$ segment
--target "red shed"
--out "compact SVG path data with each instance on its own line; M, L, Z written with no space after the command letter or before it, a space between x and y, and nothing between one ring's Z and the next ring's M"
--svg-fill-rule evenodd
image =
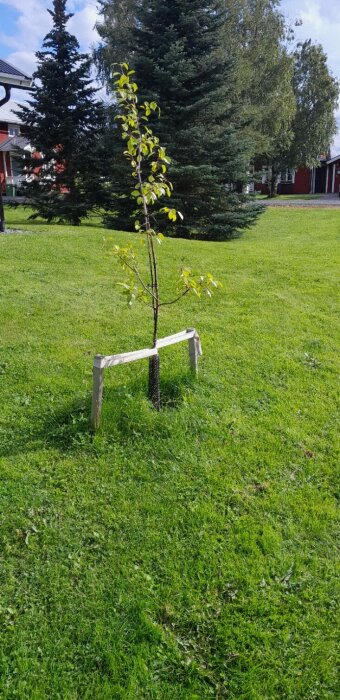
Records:
M329 156L320 157L320 166L312 168L299 168L295 170L291 168L284 168L279 176L278 189L278 194L296 195L315 194L338 194L340 191L340 155L332 158ZM269 193L268 183L270 176L270 168L263 167L261 182L255 182L255 190L260 191L265 194ZM261 169L258 166L257 171Z
M325 188L326 193L335 193L340 195L340 154L327 161L326 189Z

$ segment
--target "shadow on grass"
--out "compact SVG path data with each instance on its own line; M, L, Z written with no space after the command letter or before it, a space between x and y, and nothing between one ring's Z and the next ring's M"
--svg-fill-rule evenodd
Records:
M102 418L100 433L110 436L124 444L137 439L149 440L151 436L156 434L158 439L163 435L168 436L167 418L169 413L180 409L188 393L194 386L196 378L191 371L166 376L161 378L161 403L162 407L160 412L155 411L147 395L147 381L140 379L114 387L108 387L104 393Z
M87 219L82 220L80 226L73 226L69 223L64 221L59 221L55 219L50 222L39 216L35 216L32 214L32 210L29 204L18 203L14 202L5 202L5 210L10 216L10 222L6 222L9 228L23 228L31 229L35 227L41 227L45 226L62 228L66 230L71 230L75 232L81 228L99 228L105 230L107 230L103 223L101 215L97 215L91 216Z
M21 421L19 415L13 424L5 426L1 434L0 447L0 457L12 456L20 454L28 454L46 448L53 447L65 452L91 444L92 437L90 432L89 419L91 404L90 398L83 399L79 398L70 403L66 404L61 408L51 410L50 405L40 402L39 413L35 411L25 418L25 422Z
M177 409L183 402L186 392L193 387L196 381L196 377L193 371L188 369L187 371L172 377L162 378L160 383L161 387L161 397L162 409Z
M178 410L197 380L191 371L161 378L161 386L162 411L156 412L147 397L147 383L145 377L118 385L106 387L104 393L102 419L99 434L124 445L137 439L150 439L156 430L157 437L168 436L167 417L169 411ZM0 457L34 452L38 450L52 448L65 453L82 450L89 451L94 450L94 436L90 423L92 397L88 395L67 403L60 408L52 410L46 405L46 412L42 413L45 404L41 402L39 413L35 412L26 420L24 425L19 421L3 431L1 438Z

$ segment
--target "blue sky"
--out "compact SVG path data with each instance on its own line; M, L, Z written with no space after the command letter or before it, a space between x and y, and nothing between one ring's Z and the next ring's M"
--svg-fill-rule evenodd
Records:
M40 47L43 38L51 26L51 18L46 9L52 6L52 0L0 0L0 55L24 70L30 72L34 71L35 59L34 54ZM69 30L77 36L83 50L87 50L97 40L98 36L94 28L97 17L96 0L68 0L67 6L70 12L74 12L74 16L69 23Z
M50 16L45 10L52 5L52 0L0 0L0 56L28 72L33 72L35 63L34 55L50 26ZM295 19L302 19L303 25L295 29L297 40L302 40L309 37L323 45L329 60L329 64L334 75L340 79L340 0L281 0L281 8L293 25ZM82 50L87 50L98 41L98 36L95 30L95 24L97 17L97 0L68 0L68 9L75 13L69 25L70 31L76 35L80 43ZM340 108L337 115L339 126L339 131L333 147L333 152L340 153Z

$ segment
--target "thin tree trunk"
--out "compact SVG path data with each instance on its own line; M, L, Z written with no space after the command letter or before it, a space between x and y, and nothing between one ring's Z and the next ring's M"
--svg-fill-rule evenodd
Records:
M276 197L278 193L278 171L273 166L270 181L269 186L270 184L269 191L269 197L272 198Z
M149 398L156 410L159 411L161 406L160 393L160 359L158 354L149 358L149 381L148 392ZM153 342L153 346L155 349L157 345L158 329L158 323L159 303L158 296L154 301L154 323Z
M149 238L152 278L153 304L153 318L154 322L153 333L153 347L157 347L159 308L159 294L157 270L157 265L154 247L151 235ZM160 393L160 359L158 354L149 358L149 398L156 410L159 411L161 406Z
M154 321L153 334L153 348L157 347L159 309L160 305L157 267L157 263L153 239L151 229L150 218L146 199L143 194L143 206L145 229L147 237L147 242L150 276L150 284L152 295L153 321ZM149 358L149 372L148 391L149 399L152 403L155 409L159 411L161 406L160 397L160 360L158 354ZM143 183L142 179L141 160L141 146L139 143L139 157L136 169L139 184L142 192L142 187ZM138 121L138 130L141 142L141 133Z

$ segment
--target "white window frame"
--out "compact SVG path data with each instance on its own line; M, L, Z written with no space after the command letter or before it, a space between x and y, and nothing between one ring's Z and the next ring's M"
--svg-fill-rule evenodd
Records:
M8 124L8 135L11 139L12 138L16 136L20 136L20 126L17 124Z
M288 167L282 170L279 176L279 183L284 184L294 184L295 182L295 177L296 173L295 169L288 168ZM282 178L282 174L284 174L284 178ZM291 179L289 179L289 175L291 175Z

